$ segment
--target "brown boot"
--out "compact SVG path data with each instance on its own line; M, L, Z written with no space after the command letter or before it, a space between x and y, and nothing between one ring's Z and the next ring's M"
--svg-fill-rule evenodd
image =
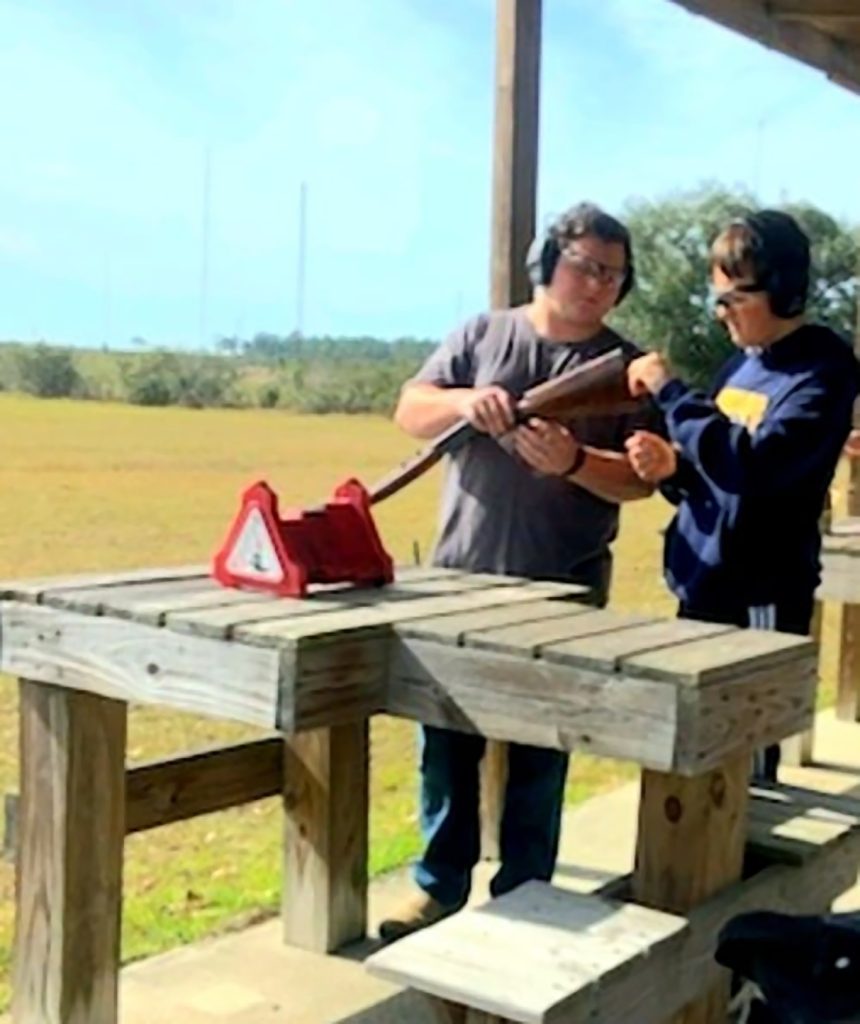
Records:
M403 938L428 926L438 922L462 909L464 902L451 905L442 904L424 891L420 889L400 904L392 914L379 924L379 937L386 944Z

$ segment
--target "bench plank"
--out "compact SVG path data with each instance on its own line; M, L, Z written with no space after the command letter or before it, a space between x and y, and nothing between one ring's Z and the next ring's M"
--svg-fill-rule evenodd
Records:
M153 703L222 718L226 717L269 728L276 728L281 660L277 650L219 643L205 638L187 636L120 619L81 615L74 612L18 602L0 602L0 670L14 675L129 702Z
M565 598L549 599L536 596L534 600L511 606L501 606L464 613L449 613L421 619L407 621L396 626L398 636L421 638L456 645L462 644L468 634L497 627L516 625L528 622L567 618L581 609L587 611L587 607Z
M554 643L541 649L541 657L552 661L601 669L608 671L616 671L621 667L622 659L636 655L667 648L689 641L738 631L729 626L679 619L675 620L651 622L614 631L585 636L575 641Z
M433 597L418 597L409 601L379 601L371 607L362 607L289 621L266 623L241 627L235 631L235 637L252 643L275 644L309 642L317 638L330 642L336 635L362 631L371 633L410 619L417 619L439 614L470 611L494 606L527 602L539 597L545 598L578 592L580 588L550 583L525 583L519 586L505 585Z
M522 658L491 651L481 651L414 638L402 638L393 645L386 703L388 713L447 728L481 733L488 737L568 750L579 748L668 770L674 762L677 693L674 687L655 681L614 676L586 669L577 669L531 658L525 671Z
M808 638L772 632L748 629L727 635L719 635L679 645L673 648L630 656L624 659L623 666L628 673L654 679L665 679L691 686L702 686L725 679L748 675L752 671L764 666L771 667L796 660L815 651L814 642Z
M518 626L489 629L469 633L465 639L466 646L528 657L532 657L540 653L543 647L595 634L622 630L654 620L648 616L629 615L603 610L598 610L582 605L572 608L568 619L559 618L548 621L526 622Z
M202 565L139 569L116 572L102 572L46 577L22 580L9 580L0 582L0 600L14 599L26 602L39 603L45 593L99 586L106 587L126 585L133 582L151 582L169 580L176 580L207 576L209 572L208 566Z
M599 989L610 984L633 991L642 986L642 975L634 969L636 964L679 948L688 925L682 918L637 906L574 893L537 882L531 882L481 907L465 911L374 954L365 962L370 973L397 984L414 987L434 996L513 1021L541 1024L548 1021L585 1022L592 1020Z

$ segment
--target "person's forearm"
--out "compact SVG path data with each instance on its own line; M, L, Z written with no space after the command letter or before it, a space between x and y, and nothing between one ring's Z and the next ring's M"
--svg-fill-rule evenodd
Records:
M471 389L457 388L444 388L428 384L408 384L403 388L394 417L398 426L413 437L427 439L433 438L461 419L460 406L464 397L469 394Z
M641 499L650 496L654 490L653 486L640 479L633 470L626 455L619 453L586 447L586 458L581 468L568 479L606 501L617 503Z

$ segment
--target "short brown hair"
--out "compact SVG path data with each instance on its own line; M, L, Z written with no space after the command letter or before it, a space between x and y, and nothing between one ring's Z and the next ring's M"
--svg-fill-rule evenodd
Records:
M792 216L780 210L761 210L748 213L734 220L718 234L711 246L711 268L718 268L732 280L749 275L759 287L768 293L772 310L776 316L788 318L798 315L804 311L809 289L810 267L810 250L809 239Z

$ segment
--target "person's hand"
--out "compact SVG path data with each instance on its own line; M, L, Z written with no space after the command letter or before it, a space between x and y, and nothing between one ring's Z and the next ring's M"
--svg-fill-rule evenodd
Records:
M495 436L499 436L511 430L515 423L515 400L511 394L501 386L493 385L474 389L461 401L458 410L460 416L466 419L479 431Z
M657 484L674 475L677 470L677 454L671 444L657 435L646 431L636 431L626 440L625 445L630 462L635 473L644 481L651 484Z
M517 428L515 435L515 445L517 453L530 467L546 475L566 476L574 462L580 446L569 430L557 422L533 418L525 424Z
M672 375L667 360L659 353L653 352L631 361L627 369L628 388L632 396L638 397L648 393L655 394L670 380Z

